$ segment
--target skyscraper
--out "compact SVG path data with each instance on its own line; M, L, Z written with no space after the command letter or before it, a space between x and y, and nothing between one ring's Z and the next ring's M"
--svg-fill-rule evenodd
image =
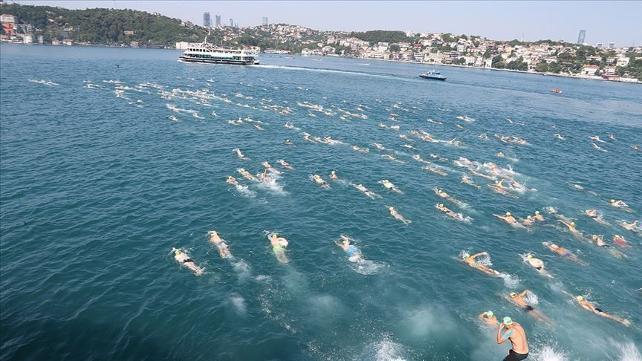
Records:
M215 15L215 23L216 27L221 27L221 15Z
M579 33L577 43L579 44L583 44L585 42L586 30L580 30Z
M203 26L207 28L211 27L211 22L210 13L208 12L204 12L203 15Z
M262 17L262 24L263 26L267 26L268 24L268 17Z
M230 27L234 27L234 22L232 18L229 19L230 25Z

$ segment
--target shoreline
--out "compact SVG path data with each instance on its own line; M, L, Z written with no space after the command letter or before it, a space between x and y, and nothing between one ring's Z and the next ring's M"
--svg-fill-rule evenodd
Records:
M403 63L422 65L460 68L490 71L498 71L518 73L545 76L557 77L571 79L602 81L629 84L642 84L642 80L630 81L610 79L606 79L599 77L591 77L587 76L563 74L546 72L545 73L539 72L508 69L479 67L466 65L430 63L413 61L403 61L386 59L368 58L364 58L336 55L313 55L313 57L326 57L348 59L371 61L379 61L405 64ZM81 44L65 45L40 44L34 43L30 44L16 43L2 41L0 44L4 44L30 46L74 47L80 47L85 48L90 47L116 49L133 49L181 51L180 49L170 48L127 47L103 45L104 44L89 44L85 45ZM308 57L300 54L268 54L266 55Z

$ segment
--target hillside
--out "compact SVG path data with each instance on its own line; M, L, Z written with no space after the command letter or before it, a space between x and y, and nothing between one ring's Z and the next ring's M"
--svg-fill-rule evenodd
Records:
M133 10L101 9L71 10L57 7L20 5L16 4L5 4L0 8L2 13L15 15L21 24L31 24L34 28L34 35L43 35L46 43L54 39L60 40L69 38L78 43L86 43L110 45L123 44L137 42L142 46L162 46L173 47L177 41L201 41L207 33L206 29L158 14L151 14L146 12Z

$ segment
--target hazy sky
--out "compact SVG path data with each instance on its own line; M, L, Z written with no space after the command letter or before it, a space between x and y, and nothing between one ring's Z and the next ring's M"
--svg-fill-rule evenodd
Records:
M518 39L529 40L549 39L576 42L580 28L587 31L586 40L589 44L615 42L617 46L642 45L642 1L607 2L597 1L564 1L552 2L519 1L439 2L345 1L248 1L244 2L234 1L126 1L120 0L100 1L30 1L19 0L18 3L57 6L68 8L126 8L156 12L202 25L202 12L209 11L213 22L215 14L220 14L224 24L228 24L231 17L242 26L260 25L262 16L267 16L270 23L284 23L297 24L321 30L372 30L376 29L424 32L449 32L459 34L472 34L500 40Z

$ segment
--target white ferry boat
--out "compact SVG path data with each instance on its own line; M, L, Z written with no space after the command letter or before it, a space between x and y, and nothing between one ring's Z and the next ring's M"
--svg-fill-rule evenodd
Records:
M242 49L234 49L216 46L207 42L207 38L206 37L203 43L191 43L179 58L179 61L188 62L210 63L225 64L252 65L259 64L258 53L250 50Z

